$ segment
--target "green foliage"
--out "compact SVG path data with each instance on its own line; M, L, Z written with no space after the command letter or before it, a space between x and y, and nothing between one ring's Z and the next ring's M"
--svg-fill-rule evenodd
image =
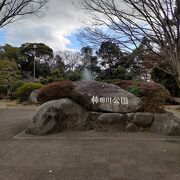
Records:
M12 93L16 92L18 88L24 84L25 84L25 82L21 80L17 80L19 81L15 81L12 85L11 90Z
M14 47L8 44L5 44L5 46L3 46L1 51L0 52L0 59L3 60L7 59L10 60L17 60L20 53L20 49L16 47Z
M117 44L110 41L104 41L106 42L102 42L102 43L99 50L96 53L98 56L102 58L102 60L101 64L104 66L106 66L108 64L110 66L111 66L116 62L119 60L122 55L122 51L121 53L119 46Z
M24 84L17 89L16 93L16 97L21 101L27 101L31 93L32 92L37 89L40 89L43 85L39 83L26 83Z
M14 61L5 60L1 60L0 63L0 83L6 85L8 82L9 84L9 80L11 82L18 77L19 77L19 73L17 65Z
M77 81L81 79L81 72L79 71L73 71L69 70L71 71L66 72L65 77L66 80L75 81Z
M125 79L126 73L126 69L120 66L118 68L114 68L112 71L112 79Z
M31 52L35 50L36 51L36 57L42 59L46 62L49 62L53 57L53 50L48 46L43 43L25 43L27 44L22 44L21 48L20 46L21 52L21 53L25 55L27 53L33 53ZM35 49L34 46L38 47Z
M97 73L97 80L101 81L106 80L104 81L111 80L109 81L114 80L120 80L127 79L127 73L125 68L120 66L119 67L110 69L101 70L101 71ZM109 75L109 74L111 74L111 79Z
M0 85L1 85L5 86L6 90L7 90L6 95L9 96L11 92L11 88L14 82L20 78L20 71L19 73L18 68L16 62L7 60L1 60L0 63Z
M64 80L64 73L58 68L53 68L51 71L50 77L49 75L47 78L46 78L49 84L50 83L59 81Z
M47 78L45 77L50 76L51 72L51 68L48 63L42 63L36 62L36 77L42 77Z
M177 84L175 79L172 75L168 74L161 70L157 68L154 68L152 72L151 73L151 77L156 83L160 83L162 85L167 89L169 90L172 96L175 96L180 97L180 89Z
M44 85L48 84L49 82L47 78L40 78L39 82Z
M46 85L39 90L37 100L38 98L38 102L42 103L41 104L51 100L56 100L62 98L68 98L70 95L72 91L73 87L73 83L70 81L60 81L58 82L51 83L47 85Z
M105 80L106 78L107 80L107 74L109 79L117 78L119 77L113 77L113 72L112 72L115 65L119 62L123 55L123 54L120 49L118 45L117 44L110 41L105 41L104 43L103 41L99 49L96 53L98 57L100 57L102 59L100 63L102 66L106 68L105 74L104 75L106 76ZM116 71L115 69L114 71Z
M64 72L65 70L65 63L63 61L61 56L60 55L56 55L54 59L55 63L56 61L55 67L61 71L59 72Z
M55 68L53 69L52 69L51 73L51 77L53 77L55 79L59 79L63 78L63 74L64 75L62 71L60 69L56 68Z
M140 90L138 86L136 85L132 85L128 87L128 92L129 92L135 95L136 96L140 96Z
M34 59L36 56L36 77L48 77L46 76L50 75L50 65L49 65L53 59L53 50L49 47L46 45L42 43L25 43L27 44L22 44L20 48L20 56L19 56L17 61L23 74L25 78L29 78L29 75L33 76ZM34 48L35 45L38 48Z
M59 78L51 76L48 76L47 79L48 83L51 83L64 80L64 78L63 77Z
M16 97L16 92L18 88L24 84L25 84L25 82L21 80L17 80L19 81L16 81L12 84L11 89L11 94L10 95L11 99L15 99Z

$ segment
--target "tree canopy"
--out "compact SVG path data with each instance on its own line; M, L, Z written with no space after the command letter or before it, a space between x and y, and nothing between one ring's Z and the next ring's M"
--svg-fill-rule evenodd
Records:
M95 44L100 44L101 42L109 40L118 44L123 51L132 51L136 48L141 44L146 47L140 53L147 56L150 63L155 67L160 68L164 65L162 70L174 77L179 87L180 85L180 0L134 0L124 0L120 1L114 0L79 0L79 6L86 10L90 14L92 18L92 22L80 33L81 40ZM158 59L157 63L153 63L157 60ZM143 41L145 37L146 41Z
M20 77L20 73L18 69L17 63L13 61L5 60L1 60L0 63L0 84L1 86L5 86L7 91L6 93L8 97L10 95L11 89L10 89L13 83Z

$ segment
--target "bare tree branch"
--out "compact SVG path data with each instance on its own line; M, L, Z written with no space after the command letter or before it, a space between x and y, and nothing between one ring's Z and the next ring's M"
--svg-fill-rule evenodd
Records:
M109 40L115 42L119 44L122 50L127 51L131 51L135 48L144 43L143 40L144 36L152 43L144 44L150 52L149 51L148 56L152 56L151 59L154 59L154 66L158 66L156 62L164 68L164 70L175 77L179 86L180 86L180 0L112 0L79 0L79 6L86 10L91 15L92 19L92 23L80 33L79 38L83 41L89 42L97 45L105 41ZM147 52L140 52L144 55L147 55Z
M14 22L17 18L17 17L34 14L38 13L43 7L47 4L48 0L1 0L0 3L0 28L4 27L5 26L10 23Z

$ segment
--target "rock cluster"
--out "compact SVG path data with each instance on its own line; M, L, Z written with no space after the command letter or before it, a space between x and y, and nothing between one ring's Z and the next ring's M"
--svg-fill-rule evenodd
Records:
M60 132L64 130L87 130L94 129L98 131L124 131L133 132L140 131L148 129L153 132L160 132L166 135L180 135L180 120L169 113L155 114L147 112L140 112L141 106L141 100L130 93L129 93L114 85L103 83L87 81L83 81L81 82L77 82L73 91L71 99L64 99L48 101L37 108L36 112L33 117L26 130L26 133L34 135L43 135L51 133L55 133ZM96 101L92 103L92 97L98 97L96 98L105 97L105 98L112 97L117 98L124 97L128 97L128 104L123 105L121 104L111 102L107 103L108 102L101 103Z
M45 103L38 108L31 122L26 129L26 133L34 135L43 135L51 133L55 133L63 131L64 129L71 130L87 130L94 129L98 131L113 131L123 132L121 131L134 132L149 129L153 132L158 132L162 133L166 135L180 135L180 120L172 115L171 113L167 113L157 114L143 112L129 113L114 113L92 112L88 111L83 108L75 102L69 99L62 99L58 100L55 100Z

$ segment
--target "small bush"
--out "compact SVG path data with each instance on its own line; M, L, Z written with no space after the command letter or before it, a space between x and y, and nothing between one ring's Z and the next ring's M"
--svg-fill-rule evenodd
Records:
M138 85L137 82L130 80L122 80L114 82L113 83L113 84L118 86L123 89L127 91L129 87L130 86L134 85Z
M128 87L127 91L135 95L136 96L140 96L140 88L136 85L132 85Z
M61 98L68 98L70 95L72 91L73 87L73 83L70 81L60 81L58 82L51 83L47 85L46 85L39 90L37 100L38 98L38 102L42 103L41 104L51 100L57 100Z
M44 78L40 78L40 83L44 85L45 85L49 83L48 80L49 79Z
M143 102L144 106L143 107L144 111L157 112L161 112L163 111L163 107L166 101L170 98L170 94L168 90L166 88L159 84L151 82L141 82L140 84L139 82L140 94L141 95Z
M24 84L26 83L23 81L16 81L16 82L12 84L11 89L11 93L10 98L12 99L16 99L16 92L18 88Z
M21 101L27 101L31 93L32 92L37 89L40 89L43 85L39 83L26 83L24 84L17 89L16 94L16 98L17 98Z
M141 97L141 98L143 102L143 111L150 112L162 112L163 110L163 106L168 99L170 98L170 94L168 90L160 84L152 82L140 82L128 80L124 80L113 83L113 84L117 85L121 88L132 93L137 96Z
M18 88L24 84L26 83L23 81L17 81L13 83L11 89L12 94L13 93L17 91Z

